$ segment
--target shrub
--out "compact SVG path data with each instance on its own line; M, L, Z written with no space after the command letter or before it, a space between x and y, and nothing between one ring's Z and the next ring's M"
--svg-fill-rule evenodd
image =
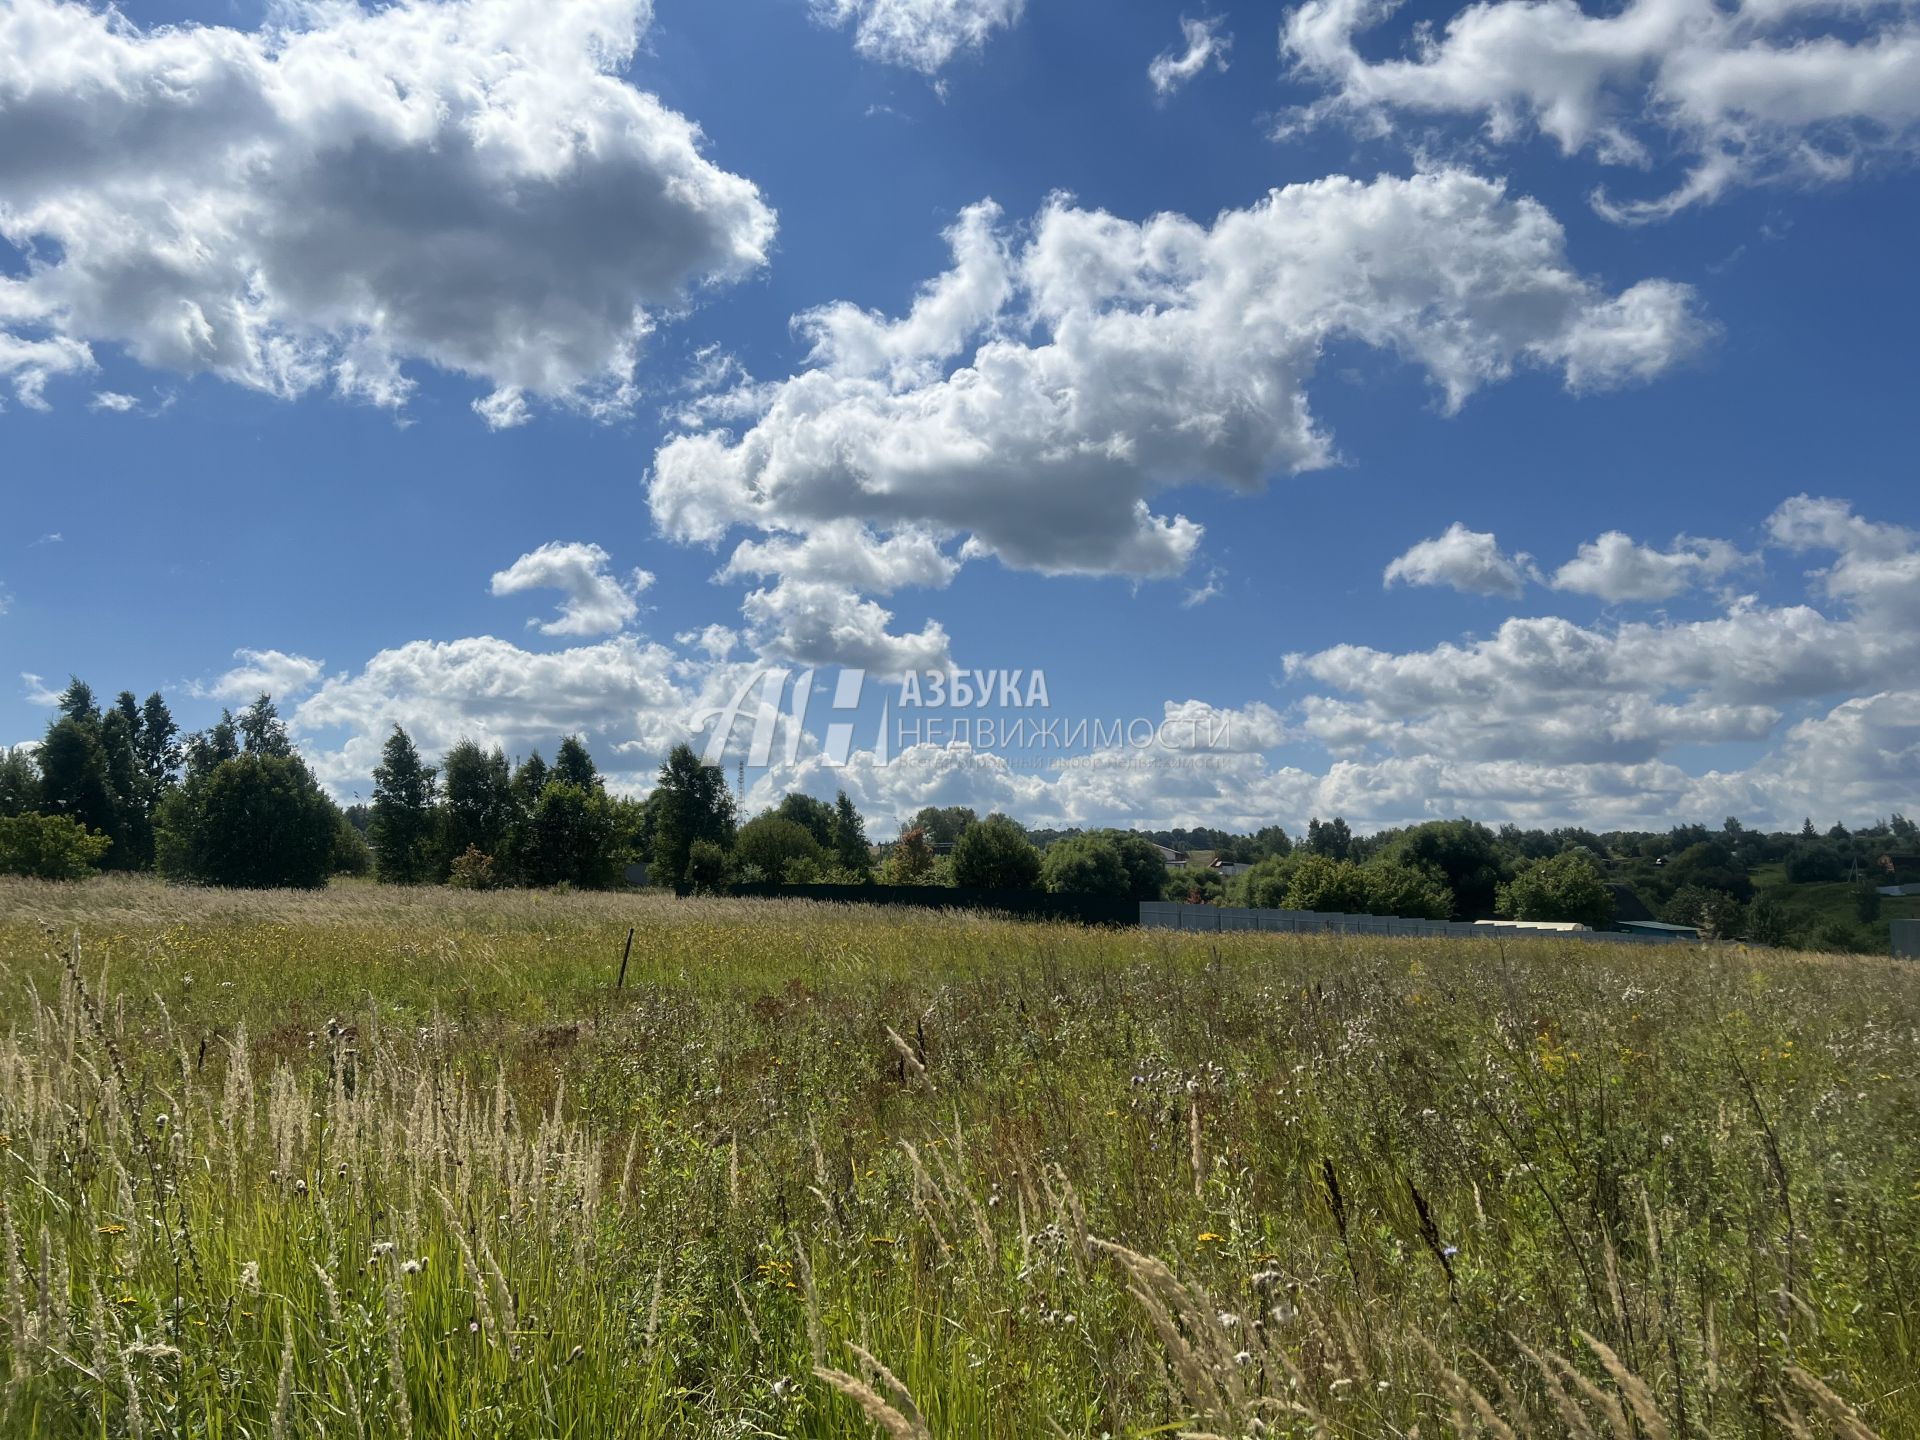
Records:
M1303 857L1294 871L1285 898L1285 908L1329 913L1364 913L1368 903L1367 881L1361 866L1350 860L1337 860L1322 854L1310 854Z
M791 863L798 860L810 861L816 868L825 861L825 849L807 827L776 812L767 812L739 827L733 848L734 861L743 871L750 867L773 880L782 879Z
M468 890L491 890L499 887L500 882L493 857L480 850L477 845L469 844L466 849L451 862L447 884L454 888Z
M56 881L77 881L91 874L112 845L110 839L65 816L27 813L11 817L0 817L0 873Z
M1442 920L1452 917L1455 906L1454 896L1444 883L1420 867L1376 859L1361 867L1365 891L1365 912L1375 915Z
M1045 887L1048 892L1123 897L1130 893L1131 880L1117 847L1107 836L1087 834L1069 837L1055 842L1044 854L1041 868Z
M731 859L727 851L714 840L697 839L689 846L686 877L688 885L697 893L714 891L728 885L731 875Z
M1004 815L994 814L967 829L956 843L952 856L955 881L960 886L992 890L1031 890L1038 884L1041 871L1041 858L1019 825Z
M1579 923L1602 929L1613 920L1614 898L1587 852L1572 848L1545 860L1524 864L1511 882L1499 888L1499 914L1520 920Z
M1786 861L1785 870L1786 878L1793 884L1826 883L1836 882L1845 878L1847 871L1846 863L1836 849L1828 845L1803 843L1796 846Z

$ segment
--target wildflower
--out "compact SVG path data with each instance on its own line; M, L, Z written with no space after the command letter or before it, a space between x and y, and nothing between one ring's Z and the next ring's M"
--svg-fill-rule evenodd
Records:
M1209 1231L1203 1231L1196 1236L1196 1244L1212 1244L1223 1243L1226 1237L1215 1232Z
M426 1269L429 1262L429 1256L422 1256L416 1259L405 1261L402 1266L403 1273L410 1275L417 1275Z
M308 1190L308 1186L304 1179L296 1179L293 1188L296 1196L305 1196Z
M1443 1247L1442 1254L1445 1258L1451 1258L1458 1254L1458 1246L1450 1244Z
M163 1112L156 1115L153 1122L156 1130L164 1132L170 1122L170 1118L167 1113Z
M881 1247L891 1247L897 1243L894 1237L875 1235L869 1236L867 1242L870 1246Z
M1236 1314L1223 1310L1216 1313L1217 1322L1225 1329L1234 1329L1240 1324L1240 1317Z
M383 1241L373 1243L371 1250L371 1257L376 1260L386 1258L392 1254L395 1247L393 1242Z
M1234 1362L1237 1366L1244 1367L1251 1364L1253 1358L1252 1353L1246 1350L1238 1351L1234 1356Z
M239 1277L239 1284L244 1292L250 1294L259 1294L261 1287L259 1261L247 1261L242 1266Z
M111 1237L121 1235L126 1232L126 1228L123 1224L115 1223L96 1227L96 1233L105 1236Z

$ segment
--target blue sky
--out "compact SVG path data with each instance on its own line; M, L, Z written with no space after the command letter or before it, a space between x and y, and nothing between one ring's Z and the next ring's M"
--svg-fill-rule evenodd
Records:
M1062 718L1223 713L1234 740L1207 756L1099 754L1067 773L945 747L823 765L814 713L796 763L754 768L758 796L844 785L882 816L932 800L1008 809L1033 823L1286 823L1341 810L1365 827L1445 814L1596 824L1862 819L1920 805L1920 499L1912 459L1917 36L1914 8L1631 6L1646 51L1622 66L1591 15L1413 6L1384 19L1348 1L1197 8L1075 0L580 0L559 24L527 0L418 0L382 12L258 5L0 2L0 656L0 740L32 740L68 672L104 690L164 688L192 726L269 682L326 782L350 796L395 721L436 749L467 733L523 751L577 729L628 786L765 664L869 671L863 727L904 668L1043 669ZM1190 77L1157 93L1148 68L1162 55Z

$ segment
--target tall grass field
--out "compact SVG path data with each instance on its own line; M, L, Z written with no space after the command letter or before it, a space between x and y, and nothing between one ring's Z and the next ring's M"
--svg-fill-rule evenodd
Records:
M1009 1437L1257 1436L1920 1437L1920 966L1742 950L1083 930L959 915L770 902L336 887L324 893L243 895L105 878L69 888L0 881L0 1434L43 1437Z

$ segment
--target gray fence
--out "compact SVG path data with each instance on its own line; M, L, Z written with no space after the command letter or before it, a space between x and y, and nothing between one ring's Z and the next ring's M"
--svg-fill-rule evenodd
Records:
M1890 922L1893 956L1897 958L1920 959L1920 919L1895 919Z
M1585 931L1517 926L1483 926L1466 922L1440 921L1278 909L1258 909L1188 905L1171 902L1141 902L1139 923L1145 928L1203 931L1257 931L1291 933L1454 938L1479 940L1529 937L1650 945L1698 942L1665 936L1608 931Z

